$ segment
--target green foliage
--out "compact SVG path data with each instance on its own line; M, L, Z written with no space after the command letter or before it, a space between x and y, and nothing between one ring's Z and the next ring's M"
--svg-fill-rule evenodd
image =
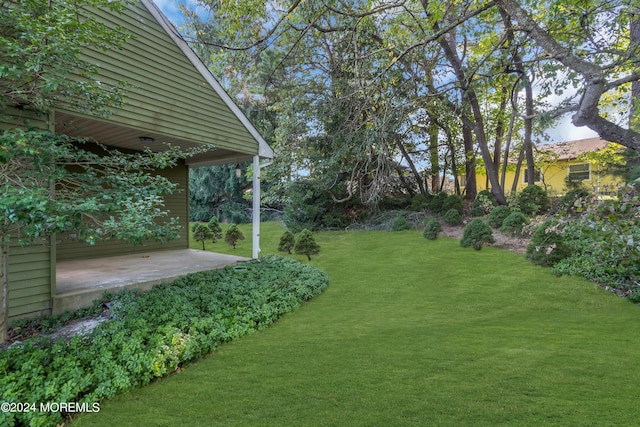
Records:
M217 242L218 240L222 238L222 228L218 219L215 215L210 218L210 219L207 225L208 227L211 231L213 235L212 239L213 243Z
M4 402L77 402L91 404L139 386L177 370L186 362L202 357L223 343L265 328L285 313L293 310L325 289L329 278L324 272L291 259L270 256L241 266L188 275L168 285L164 284L137 296L131 291L123 291L112 297L110 316L112 320L101 323L91 333L68 340L41 338L30 339L0 351L0 394ZM64 413L36 412L0 413L0 425L62 425Z
M426 223L423 235L424 238L430 240L437 240L438 233L442 232L442 225L436 218L432 218Z
M316 185L318 184L308 180L294 182L290 185L287 192L288 202L285 208L285 212L284 223L288 229L295 233L305 229L314 230L322 227L322 218L328 211L330 200L322 190Z
M282 252L286 252L290 254L295 245L295 236L290 230L286 230L281 237L279 243L278 247L278 251Z
M398 215L393 222L392 226L392 230L395 231L399 231L406 230L410 228L410 226L407 220L404 215Z
M411 210L418 211L428 208L429 204L429 198L426 196L422 194L416 194L411 200Z
M500 205L494 207L491 211L487 219L487 223L493 228L499 229L503 224L504 220L512 213L508 206Z
M27 0L19 0L8 3L3 2L0 12L0 39L2 43L2 61L0 65L0 114L8 106L19 106L43 112L55 107L90 112L94 114L107 114L112 107L121 103L123 83L97 80L97 65L80 54L84 48L91 48L100 52L119 49L131 36L122 28L99 22L93 14L86 13L86 9L103 9L118 13L122 11L124 3L107 0L88 0L43 2Z
M484 244L489 243L494 243L493 232L490 226L481 219L477 218L468 223L463 232L463 237L460 242L462 247L467 247L471 246L476 250L481 250Z
M470 214L474 217L478 217L483 216L491 212L496 205L495 196L491 191L487 190L481 190L477 195L472 205Z
M521 235L522 233L523 226L529 223L529 219L521 212L512 212L503 220L503 224L500 228L501 231L514 235Z
M464 205L462 197L456 194L451 194L443 201L441 212L446 212L454 208L461 216L464 212Z
M306 255L309 261L311 261L311 255L315 255L319 253L320 247L315 240L311 231L307 229L303 229L296 237L294 246L294 250L296 254Z
M531 216L546 212L550 207L550 201L547 192L542 187L535 185L524 187L524 189L517 195L517 205L520 211L526 215Z
M250 183L247 177L247 162L240 163L241 173L240 178L236 177L235 164L196 168L189 169L189 197L190 221L207 221L214 216L235 223L245 223L250 221L249 208L249 202L244 199L244 191Z
M197 241L202 242L202 250L205 251L205 241L212 240L215 242L215 235L211 229L207 225L201 224L197 224L193 232L193 238Z
M572 250L565 242L566 238L558 227L559 223L557 220L549 220L537 227L532 236L532 238L526 249L526 258L537 265L548 266L552 266L571 255Z
M439 192L434 195L429 202L429 209L434 213L439 214L444 212L444 207L445 203L448 198L447 193L443 192Z
M225 234L225 242L231 245L235 250L237 245L238 241L245 240L244 233L240 230L236 224L232 223L228 225Z
M573 214L577 213L582 212L582 205L585 200L582 200L588 198L592 195L587 189L581 188L577 188L575 189L569 190L566 194L561 197L558 203L558 210L567 214Z
M443 219L447 224L452 225L458 225L462 224L463 220L462 216L457 209L452 208L447 211L443 217Z

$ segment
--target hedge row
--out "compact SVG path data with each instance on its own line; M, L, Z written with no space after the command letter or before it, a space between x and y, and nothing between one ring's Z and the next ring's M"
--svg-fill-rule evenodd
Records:
M74 402L90 405L174 371L186 362L207 354L223 343L267 327L283 314L292 310L324 290L328 283L328 275L315 268L288 258L266 257L240 266L188 275L168 285L164 284L139 295L126 291L114 295L110 305L110 321L104 322L88 334L68 339L33 338L0 352L0 394L2 401L19 403ZM0 426L20 425L47 426L62 422L66 413L28 412L20 413L0 413Z

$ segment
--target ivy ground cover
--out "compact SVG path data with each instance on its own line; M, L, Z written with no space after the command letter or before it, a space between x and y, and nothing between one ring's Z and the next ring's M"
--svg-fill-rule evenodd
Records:
M332 282L326 291L265 330L220 346L212 355L160 381L102 403L100 413L79 417L74 426L142 425L241 426L296 426L555 425L637 425L640 409L635 401L640 380L640 342L636 334L640 326L640 308L583 279L553 276L548 269L532 265L520 255L488 247L479 252L459 245L457 240L442 238L432 242L423 238L419 230L396 232L325 232L315 234L322 251L310 262L328 272ZM263 252L275 252L283 228L271 223L262 228ZM251 248L250 241L244 241L233 254ZM225 246L215 243L216 250L225 250Z

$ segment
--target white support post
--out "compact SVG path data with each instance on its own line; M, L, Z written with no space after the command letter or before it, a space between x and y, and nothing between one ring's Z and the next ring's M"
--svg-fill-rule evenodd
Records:
M260 169L259 156L255 155L253 158L253 202L252 225L253 248L252 253L252 258L255 259L259 258L260 246Z

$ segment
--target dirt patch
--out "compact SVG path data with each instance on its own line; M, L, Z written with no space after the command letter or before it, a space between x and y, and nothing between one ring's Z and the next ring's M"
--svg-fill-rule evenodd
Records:
M526 247L530 241L530 236L519 236L515 237L494 229L493 232L493 236L496 242L493 244L486 245L489 246L500 248L521 254L525 254ZM463 235L464 225L460 226L453 226L445 224L441 224L443 229L442 235L460 240Z

